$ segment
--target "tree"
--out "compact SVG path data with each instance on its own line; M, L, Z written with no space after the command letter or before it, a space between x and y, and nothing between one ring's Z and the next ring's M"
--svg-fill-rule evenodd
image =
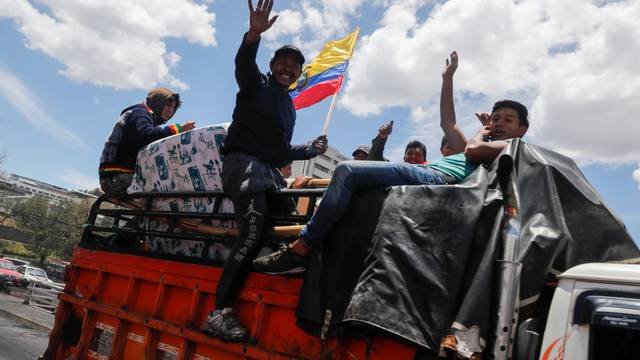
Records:
M37 195L24 201L13 204L11 213L19 227L31 233L32 246L42 265L52 254L63 255L70 255L72 249L79 240L86 215L91 205L91 201L86 200L81 202L67 201L56 203L50 203L46 198Z

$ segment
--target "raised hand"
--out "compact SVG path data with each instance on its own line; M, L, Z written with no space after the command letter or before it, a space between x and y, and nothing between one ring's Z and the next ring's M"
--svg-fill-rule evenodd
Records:
M452 78L458 66L458 56L456 51L453 51L450 55L450 59L446 59L446 65L444 70L443 71L442 76L444 77L448 77Z
M249 40L254 41L258 39L262 33L270 28L274 24L278 17L277 15L269 19L270 14L273 6L273 0L258 0L255 10L253 6L252 0L248 0L248 2L250 13L250 26L248 34Z
M392 120L388 123L386 123L380 126L379 128L378 137L382 138L386 138L392 133L394 121Z

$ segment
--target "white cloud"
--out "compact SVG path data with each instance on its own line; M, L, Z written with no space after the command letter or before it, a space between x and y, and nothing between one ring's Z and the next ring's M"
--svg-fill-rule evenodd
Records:
M638 188L640 189L640 163L638 164L639 168L637 169L633 172L633 176L634 180L638 183Z
M286 9L277 12L279 18L273 26L264 36L268 41L267 47L275 48L282 44L285 37L290 38L291 43L298 45L309 60L317 55L326 41L341 38L354 30L356 26L351 24L351 20L357 17L362 6L368 2L362 0L303 0L292 9Z
M202 46L215 46L214 14L207 11L207 6L184 0L127 0L115 1L54 0L28 1L0 0L0 17L12 18L17 22L19 31L24 35L26 46L32 49L41 51L62 63L65 68L60 72L72 80L123 89L146 89L158 83L166 83L183 89L187 86L170 72L180 59L179 55L166 49L164 38L181 38Z
M66 168L58 177L61 180L72 186L70 188L81 190L92 190L100 186L97 177L98 176L90 176L73 169Z
M533 142L558 150L583 162L626 163L640 159L640 122L636 119L640 111L640 41L640 1L625 1L604 4L578 0L555 1L551 0L454 0L435 5L426 19L420 19L426 1L390 1L377 29L363 37L351 63L341 106L360 116L376 115L390 107L409 107L413 112L414 133L418 135L432 133L426 123L434 124L439 117L437 104L441 82L440 72L450 51L459 50L460 64L455 80L457 115L468 135L477 127L473 111L487 111L493 102L502 98L519 99L530 107L531 128L528 137Z
M274 12L273 16L277 15L278 18L270 30L264 33L264 38L270 41L277 41L281 36L294 35L302 31L304 18L301 12L289 9L278 12Z
M7 101L19 111L33 127L57 140L59 142L65 144L69 144L79 150L84 150L89 148L84 141L76 134L69 130L42 110L37 98L25 84L18 78L12 74L0 68L0 94L5 97Z

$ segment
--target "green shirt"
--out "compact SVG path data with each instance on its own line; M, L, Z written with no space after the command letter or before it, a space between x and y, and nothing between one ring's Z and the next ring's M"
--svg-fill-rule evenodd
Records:
M456 183L463 181L468 176L479 166L467 159L463 152L455 155L446 156L424 165L441 172L454 178Z

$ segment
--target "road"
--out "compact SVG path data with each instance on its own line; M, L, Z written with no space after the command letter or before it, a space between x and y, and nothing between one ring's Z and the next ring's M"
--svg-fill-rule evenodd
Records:
M38 358L44 351L48 342L48 332L43 330L31 329L11 319L5 318L0 313L0 360L33 360Z

